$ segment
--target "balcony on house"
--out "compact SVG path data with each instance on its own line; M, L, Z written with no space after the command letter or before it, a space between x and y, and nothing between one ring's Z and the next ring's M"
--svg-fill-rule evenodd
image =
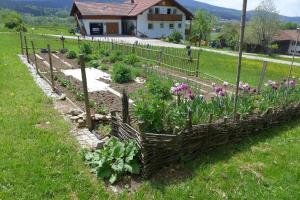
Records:
M148 21L182 21L182 15L174 14L148 14Z

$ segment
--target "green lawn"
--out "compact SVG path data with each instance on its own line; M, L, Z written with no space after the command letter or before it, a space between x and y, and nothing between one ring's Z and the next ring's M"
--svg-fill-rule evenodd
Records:
M51 100L44 96L40 89L36 86L25 66L21 63L16 55L19 51L18 35L2 34L0 40L0 96L0 163L0 199L6 200L25 199L155 199L273 199L300 199L300 120L285 125L280 128L275 129L247 138L241 143L237 145L228 145L217 149L213 152L199 155L199 159L193 162L186 163L179 174L187 174L187 177L174 174L171 179L164 179L164 174L160 174L161 178L145 181L137 192L133 194L125 192L119 195L115 195L105 191L103 182L95 179L84 165L79 155L79 147L68 131L68 126L63 119L53 108ZM47 122L51 123L40 128L36 128L36 124L43 124Z

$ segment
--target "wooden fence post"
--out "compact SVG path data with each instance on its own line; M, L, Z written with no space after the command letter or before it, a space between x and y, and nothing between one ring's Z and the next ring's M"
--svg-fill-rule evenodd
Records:
M90 110L89 98L87 85L87 81L85 68L84 55L82 54L81 53L79 57L80 59L80 65L81 69L82 81L84 93L85 101L86 115L86 119L88 127L88 128L91 132L93 128L91 117Z
M26 35L25 37L24 35L25 47L26 52L27 62L30 63L29 55L28 48Z
M36 54L35 49L34 43L31 39L32 48L34 59L35 66L37 74L39 74L39 70L38 67Z
M65 44L64 43L65 39L63 35L61 36L62 48L63 49L65 49Z
M23 33L24 32L20 31L20 40L21 50L21 54L24 55L24 50L23 37Z
M80 48L80 36L77 36L78 48L79 50Z
M51 82L52 90L55 91L54 75L53 70L52 58L51 53L51 48L49 44L47 45L48 49L48 54L50 69L50 74Z
M160 66L162 61L163 52L162 48L159 52L158 57L158 66Z
M129 124L129 100L126 90L125 92L125 88L122 93L122 117L123 123L125 123Z
M262 69L261 73L258 87L257 92L260 93L264 80L266 72L266 70L268 62L266 60L265 62L264 60Z
M200 63L200 50L198 50L197 55L197 60L196 73L196 77L199 77L199 73Z
M189 109L188 114L188 129L191 133L192 129L192 116L193 114L191 109Z

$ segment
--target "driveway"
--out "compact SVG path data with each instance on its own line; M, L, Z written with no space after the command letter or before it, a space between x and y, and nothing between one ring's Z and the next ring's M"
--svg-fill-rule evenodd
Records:
M150 39L142 38L127 36L114 36L116 37L110 36L112 37L85 37L84 39L88 40L101 41L109 41L120 42L124 43L133 44L137 42L140 44L161 47L182 48L186 48L186 46L181 44L177 44L166 42L156 39ZM244 53L242 58L252 59L250 60L266 61L272 63L276 63L280 64L291 65L291 61L286 61L277 59L260 57L261 56L257 56L254 54L250 54ZM238 53L237 52L233 52L214 49L202 48L196 47L192 47L192 49L201 49L201 50L220 54L225 55L238 57ZM77 37L75 36L64 36L65 38L72 39L77 39ZM300 67L300 63L294 63L294 66L296 66ZM62 36L56 35L49 35L52 36L56 37L60 37Z

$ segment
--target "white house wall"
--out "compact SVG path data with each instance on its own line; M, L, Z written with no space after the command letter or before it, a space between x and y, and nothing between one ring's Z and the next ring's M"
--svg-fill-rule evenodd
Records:
M122 33L122 26L121 19L117 20L101 20L97 19L93 20L89 19L83 19L82 21L84 25L87 35L91 35L90 32L90 23L103 23L103 30L104 34L107 32L106 29L107 31L106 27L106 23L118 23L119 31L120 36Z
M295 42L290 42L290 44L288 52L289 54L293 54L294 52L295 46ZM298 42L298 44L296 48L296 52L295 55L300 56L300 42Z
M152 6L153 12L154 15L155 8L160 8L160 14L167 14L167 9L171 7L172 11L176 8L177 10L177 15L182 15L182 21L148 21L148 19L149 9L145 11L140 15L138 15L137 20L137 26L138 36L142 35L140 34L145 34L147 37L152 38L158 38L165 37L169 36L172 32L176 31L180 32L183 37L185 36L186 18L186 16L182 11L175 7L167 6L154 6L153 8ZM154 24L153 25L153 29L151 30L148 29L148 24L150 23ZM170 29L169 26L170 22L174 24L174 29ZM164 23L164 28L160 28L160 23ZM179 23L181 23L181 28L177 28Z

